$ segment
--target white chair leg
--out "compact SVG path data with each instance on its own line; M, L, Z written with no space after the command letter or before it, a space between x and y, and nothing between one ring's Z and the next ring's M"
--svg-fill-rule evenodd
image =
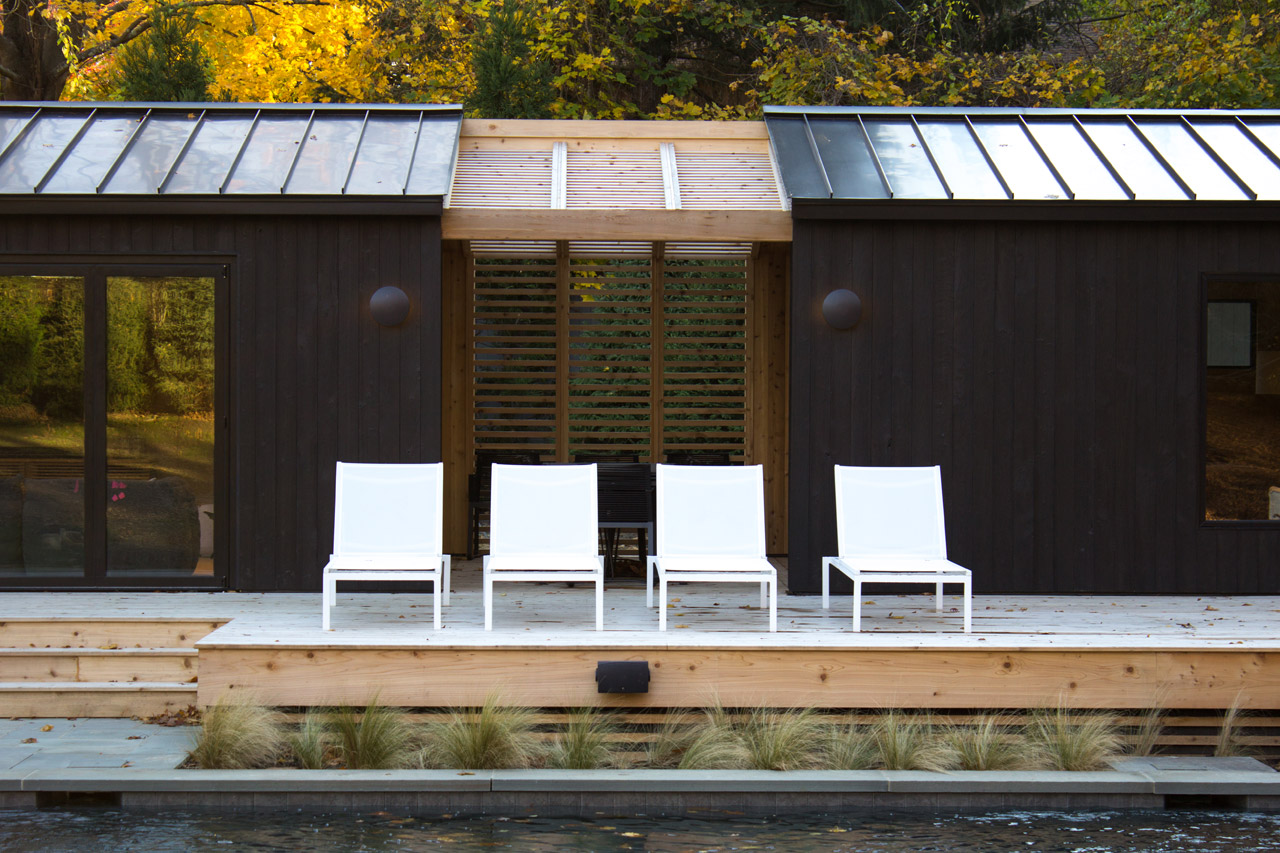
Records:
M666 577L663 573L659 572L659 592L660 592L658 605L659 609L659 631L666 631L667 615L666 611L667 591L667 582Z
M964 633L971 633L972 609L971 593L970 584L966 581L963 586L964 605Z
M331 630L330 623L330 587L334 582L332 578L326 574L322 580L322 630L327 631Z
M765 608L767 602L769 586L769 581L762 581L760 584L760 605L761 609Z
M482 596L485 621L484 630L488 631L492 630L492 600L493 596L492 585L492 579L488 567L488 557L486 556L483 562L483 581Z
M830 595L829 591L830 585L830 580L831 560L828 558L823 558L822 563L822 609L829 609L830 599Z
M935 603L937 612L941 612L943 608L943 589L944 585L940 580L936 585Z
M860 614L862 591L862 582L860 578L855 577L853 580L853 624L852 628L853 632L860 632Z
M604 589L603 570L603 557L602 560L601 572L597 577L595 583L596 624L596 631L603 631L603 593Z
M442 555L443 591L443 604L447 606L449 601L451 586L451 555L446 554Z
M768 585L770 593L769 598L769 629L771 633L777 632L777 580L776 575Z
M433 607L434 629L438 632L441 628L441 619L442 593L441 586L443 582L443 575L436 577L434 584Z
M646 607L653 608L653 579L656 557L650 556L646 558Z

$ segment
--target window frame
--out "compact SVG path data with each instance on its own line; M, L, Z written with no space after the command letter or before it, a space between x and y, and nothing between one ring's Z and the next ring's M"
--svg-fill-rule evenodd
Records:
M1196 352L1197 378L1197 401L1198 449L1196 483L1198 527L1204 529L1280 530L1280 519L1207 519L1208 405L1208 381L1210 369L1232 369L1208 367L1208 320L1209 288L1215 284L1271 284L1280 288L1280 273L1267 273L1201 273L1198 291L1198 344ZM1255 304L1251 334L1256 349L1258 316ZM1213 299L1212 301L1257 301L1253 299ZM1251 358L1255 371L1257 359L1255 351Z
M84 381L85 537L85 567L80 577L0 577L0 591L50 590L99 591L149 589L210 591L231 588L234 577L231 528L232 468L231 464L233 383L229 315L233 300L233 257L225 255L46 255L0 254L0 276L74 276L84 280ZM107 574L107 532L106 361L107 279L129 277L202 277L214 279L214 518L213 575L179 575L132 576Z

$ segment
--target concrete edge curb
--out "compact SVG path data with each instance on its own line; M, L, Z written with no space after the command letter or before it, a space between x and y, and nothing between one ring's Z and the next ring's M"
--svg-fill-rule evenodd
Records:
M135 770L57 769L0 773L0 792L302 793L459 792L604 794L608 793L735 794L875 793L1027 795L1082 794L1280 797L1280 774L1169 771L1157 772L962 771L942 772L904 771L830 771L527 770L495 771L414 770L381 771L268 769L264 770Z

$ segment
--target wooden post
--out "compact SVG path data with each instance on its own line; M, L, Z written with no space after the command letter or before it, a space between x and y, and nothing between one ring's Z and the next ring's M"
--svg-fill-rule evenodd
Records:
M470 471L474 452L474 378L472 374L474 361L474 274L467 243L459 241L445 241L442 245L442 298L441 347L444 408L442 415L442 460L445 464L444 548L448 553L463 553L466 549L467 476Z
M570 350L570 261L568 240L556 242L556 374L555 457L557 462L569 462L569 400Z
M655 242L653 246L650 262L651 285L650 308L651 317L650 336L650 453L652 462L663 461L664 379L664 315L665 242Z

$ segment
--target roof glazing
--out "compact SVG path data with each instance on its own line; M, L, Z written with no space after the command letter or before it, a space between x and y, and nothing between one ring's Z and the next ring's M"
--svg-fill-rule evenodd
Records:
M791 198L817 199L1178 200L1239 201L1280 199L1280 113L1272 111L1137 111L1133 112L1048 110L769 107L764 115L783 181Z
M461 109L450 106L367 106L72 104L0 105L0 195L177 195L294 196L298 195L445 196L449 189L461 123Z

